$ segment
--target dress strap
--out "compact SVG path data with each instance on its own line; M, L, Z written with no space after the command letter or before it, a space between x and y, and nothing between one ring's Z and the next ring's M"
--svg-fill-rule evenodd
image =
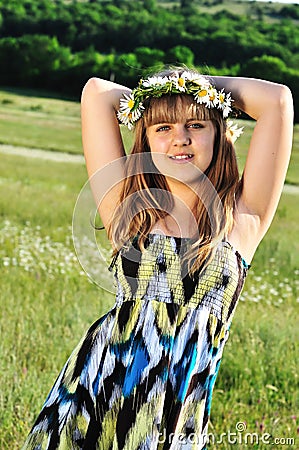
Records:
M108 269L111 273L116 262L118 256L120 252L120 251L119 249L115 255L114 255L108 268Z

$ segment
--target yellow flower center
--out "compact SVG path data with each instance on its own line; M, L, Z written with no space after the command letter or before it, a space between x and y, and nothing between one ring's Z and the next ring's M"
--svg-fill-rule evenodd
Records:
M224 95L220 93L219 96L219 100L222 104L224 101Z
M184 79L180 77L179 79L178 77L178 84L181 88L182 87L185 85L185 80Z
M207 90L201 90L198 95L201 97L203 97L207 95Z
M129 109L132 109L133 108L135 103L133 99L131 99L128 101L128 105Z
M128 117L131 121L132 117L132 113L129 113L128 116Z
M213 92L209 94L209 98L212 102L215 98L215 93Z

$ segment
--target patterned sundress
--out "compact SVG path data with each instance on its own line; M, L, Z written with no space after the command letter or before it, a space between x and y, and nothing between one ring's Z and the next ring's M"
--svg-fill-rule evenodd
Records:
M145 249L140 253L136 239L122 248L112 263L117 285L116 302L110 311L93 324L72 354L57 379L28 437L23 450L85 449L114 450L195 450L206 449L212 393L231 322L249 266L228 241L220 243L214 256L203 271L190 277L186 268L184 253L191 240L150 233L145 243Z

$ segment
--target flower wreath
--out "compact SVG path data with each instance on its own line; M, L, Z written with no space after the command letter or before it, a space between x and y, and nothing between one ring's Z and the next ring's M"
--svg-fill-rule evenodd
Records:
M192 95L197 103L202 104L208 108L216 108L222 112L224 118L227 118L232 109L232 104L231 93L226 93L223 89L219 91L204 77L198 74L184 71L181 75L177 74L169 77L165 76L155 76L140 80L138 86L132 90L131 94L124 94L122 99L120 99L120 107L117 116L120 122L125 125L131 130L136 122L142 117L144 109L143 101L151 97L158 98L167 94L187 94ZM227 121L227 128L230 133L233 143L242 133L244 128L239 128L231 121Z

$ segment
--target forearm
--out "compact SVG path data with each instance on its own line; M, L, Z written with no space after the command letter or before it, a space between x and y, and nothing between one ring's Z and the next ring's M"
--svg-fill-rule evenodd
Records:
M227 77L218 77L216 76L211 78L217 89L223 89L227 92L231 92L235 107L243 111L251 117L256 120L265 114L281 113L282 111L287 114L288 118L292 117L293 111L293 107L292 96L289 89L283 85L263 80L251 78Z

